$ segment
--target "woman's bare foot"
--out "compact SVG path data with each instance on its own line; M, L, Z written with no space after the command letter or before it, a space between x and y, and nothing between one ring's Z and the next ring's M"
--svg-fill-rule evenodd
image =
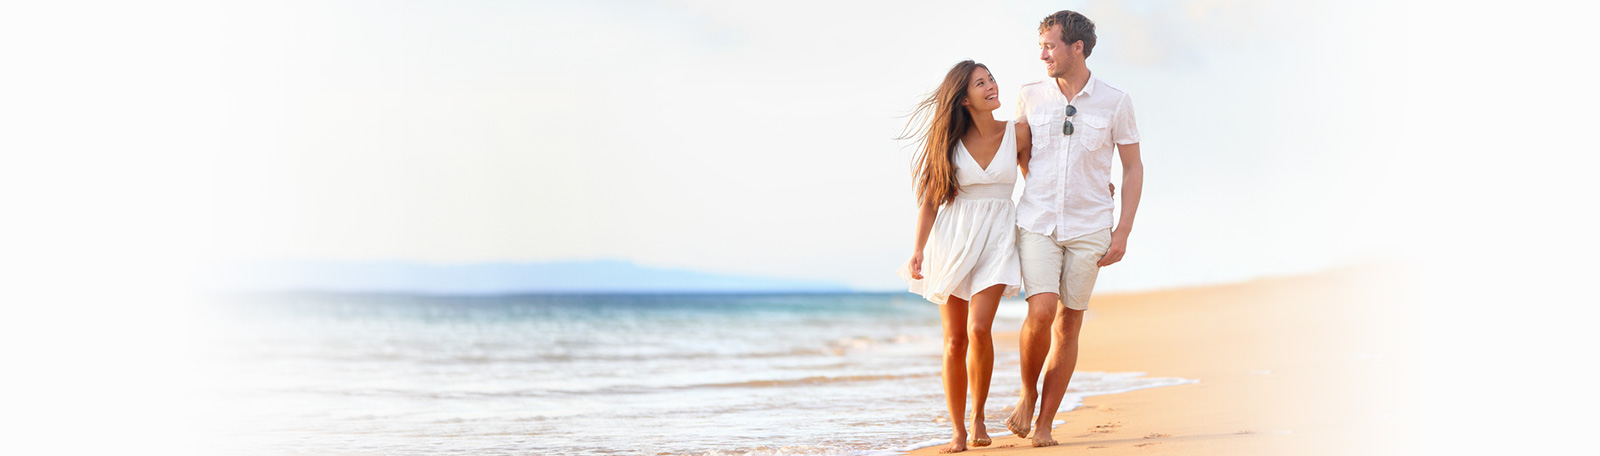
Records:
M1024 396L1019 400L1018 404L1006 422L1006 428L1019 438L1026 438L1031 431L1030 424L1033 420L1033 410L1035 399Z
M954 434L950 434L950 445L944 445L944 448L939 448L939 453L962 453L962 451L966 451L966 429L954 430Z
M986 430L986 426L982 421L982 417L976 417L972 425L971 436L969 442L972 447L985 447L992 444L992 440Z
M944 448L939 448L939 453L962 453L962 451L966 451L966 438L955 438L955 440L950 440L950 445L944 445Z

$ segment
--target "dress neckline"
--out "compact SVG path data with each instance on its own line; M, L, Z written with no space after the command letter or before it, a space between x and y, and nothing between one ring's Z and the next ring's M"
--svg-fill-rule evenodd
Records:
M975 157L971 154L970 149L966 148L963 140L958 139L958 145L969 160L978 165L981 171L988 173L990 168L999 157L1002 150L1004 150L1007 142L1014 134L1015 126L1013 121L1006 121L1005 130L1003 134L1002 140L997 149L988 166L978 162Z

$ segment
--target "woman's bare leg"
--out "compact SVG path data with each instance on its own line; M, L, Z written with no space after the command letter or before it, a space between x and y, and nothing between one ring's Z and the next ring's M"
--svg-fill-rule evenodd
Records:
M967 376L965 361L968 349L967 329L968 311L968 302L952 296L948 299L946 305L940 306L944 336L944 346L942 376L953 432L951 443L945 447L940 449L940 453L952 453L966 450L965 408L966 402Z
M1005 285L995 285L974 295L969 307L969 315L966 327L969 343L967 367L972 405L972 414L970 442L974 447L988 446L992 441L986 429L985 418L985 407L992 376L994 361L994 349L991 331L992 323Z

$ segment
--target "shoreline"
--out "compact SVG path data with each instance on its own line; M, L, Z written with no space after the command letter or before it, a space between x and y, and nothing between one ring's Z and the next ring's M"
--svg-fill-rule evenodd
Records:
M1147 377L1176 377L1199 382L1085 397L1082 407L1057 413L1053 433L1059 446L1037 448L1003 428L990 425L991 447L970 448L962 454L1051 455L1075 453L1220 455L1263 454L1415 454L1415 341L1407 337L1406 329L1414 320L1402 267L1385 265L1346 268L1312 275L1262 279L1231 284L1096 296L1085 319L1077 368L1079 372L1145 372ZM995 332L996 351L1017 351L1017 331ZM990 404L987 422L1003 421L1013 404ZM1016 397L1018 386L995 384L990 396ZM912 455L937 454L946 441L908 452Z

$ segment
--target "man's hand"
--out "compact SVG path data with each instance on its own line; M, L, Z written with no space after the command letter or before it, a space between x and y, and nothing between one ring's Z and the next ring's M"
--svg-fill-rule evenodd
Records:
M1112 234L1112 239L1107 252L1097 263L1097 267L1103 267L1111 265L1121 261L1125 252L1128 234L1124 231L1120 230L1115 230Z

